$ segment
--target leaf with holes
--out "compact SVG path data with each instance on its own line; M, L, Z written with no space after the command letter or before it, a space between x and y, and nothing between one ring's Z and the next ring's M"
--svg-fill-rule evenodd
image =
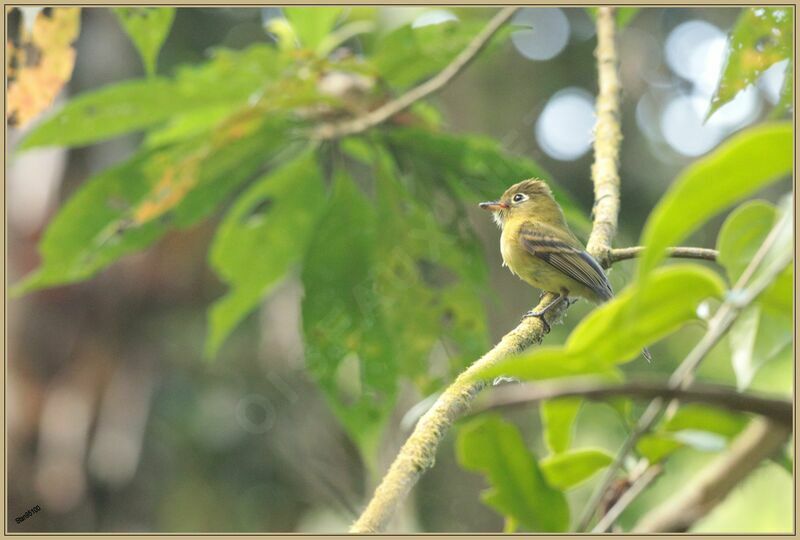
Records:
M325 188L313 153L306 152L278 169L258 179L239 197L218 227L210 252L210 262L213 269L230 287L228 294L216 302L209 311L209 332L206 342L206 356L213 356L231 331L259 303L302 256L313 231L313 226L325 203Z
M788 7L760 7L742 8L742 10L728 39L727 60L717 90L712 98L707 120L724 105L729 102L742 90L755 83L760 75L773 64L791 58L793 49L793 10Z

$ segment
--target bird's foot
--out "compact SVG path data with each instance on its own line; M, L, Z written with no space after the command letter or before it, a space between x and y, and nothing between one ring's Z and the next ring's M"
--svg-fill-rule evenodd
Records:
M546 320L544 315L547 312L543 311L538 311L530 310L523 315L522 320L530 317L534 317L539 318L543 326L544 330L544 334L549 334L551 328L549 324Z

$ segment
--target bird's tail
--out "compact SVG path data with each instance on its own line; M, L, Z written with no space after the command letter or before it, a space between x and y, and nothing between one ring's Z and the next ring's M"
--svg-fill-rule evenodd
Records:
M650 352L648 348L646 348L646 347L642 349L642 355L649 364L652 360L652 357Z

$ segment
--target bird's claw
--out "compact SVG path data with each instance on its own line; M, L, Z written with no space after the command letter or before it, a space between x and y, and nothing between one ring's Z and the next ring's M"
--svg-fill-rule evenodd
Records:
M544 328L544 333L548 335L551 329L549 324L546 320L543 313L532 310L528 311L522 318L523 320L530 317L534 317L538 318L541 322Z

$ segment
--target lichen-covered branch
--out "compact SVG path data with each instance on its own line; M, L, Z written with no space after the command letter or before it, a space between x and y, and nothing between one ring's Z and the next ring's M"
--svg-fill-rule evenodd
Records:
M620 122L620 84L617 71L617 50L615 36L615 25L613 7L600 7L597 14L597 42L596 54L598 70L598 95L596 105L596 114L597 118L594 131L594 162L591 170L594 188L593 228L587 243L587 251L591 254L605 267L610 266L609 255L613 239L616 235L620 201L620 179L618 169L619 150L622 137Z
M526 318L513 330L504 336L497 345L474 363L455 380L436 401L429 411L419 420L412 434L404 444L374 494L363 513L349 531L356 533L371 533L383 531L408 493L426 469L432 465L439 443L452 424L465 412L475 397L485 386L486 382L473 380L473 374L508 357L519 353L541 340L545 333L544 326L538 318ZM556 322L565 309L563 304L546 316L548 323ZM547 293L542 299L536 309L541 309L556 297Z
M424 471L432 465L439 442L453 423L470 405L474 398L485 386L487 382L472 380L474 374L508 357L519 353L541 340L545 333L545 327L537 317L526 318L513 330L504 336L496 346L473 364L448 387L431 408L419 421L377 488L363 513L349 531L355 533L371 533L383 531L408 493ZM608 262L608 255L616 229L619 206L619 179L617 164L620 137L619 116L619 85L616 75L616 46L614 40L614 23L611 8L601 8L598 18L598 60L600 94L595 132L595 163L592 169L595 196L594 223L587 250L600 261ZM562 302L546 316L548 324L557 321L566 309L566 303ZM508 8L493 18L501 24L514 13ZM555 299L555 295L545 294L536 309L542 309ZM351 125L346 131L336 131L339 135L352 133L354 129L361 129L363 125Z

